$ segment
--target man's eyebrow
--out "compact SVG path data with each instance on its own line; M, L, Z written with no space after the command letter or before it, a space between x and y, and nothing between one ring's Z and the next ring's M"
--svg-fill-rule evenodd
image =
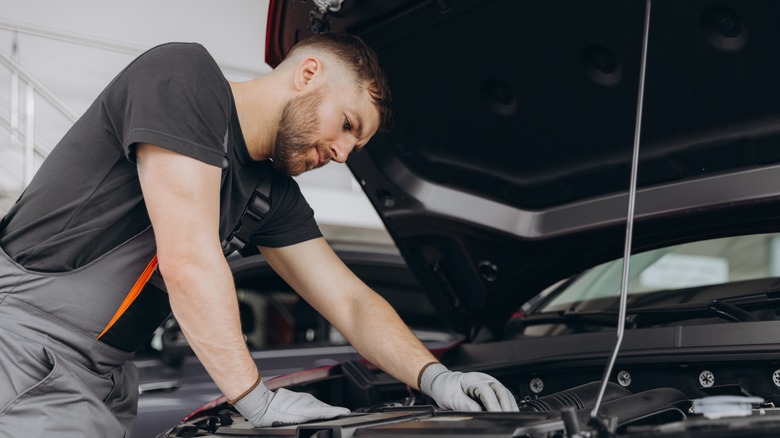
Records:
M362 139L363 135L363 125L362 120L359 114L358 113L353 111L355 123L354 129L355 129L357 133L356 135L358 139Z

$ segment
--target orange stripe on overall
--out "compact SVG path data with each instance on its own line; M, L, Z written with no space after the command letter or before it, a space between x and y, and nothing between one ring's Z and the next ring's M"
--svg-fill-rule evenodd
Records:
M126 311L138 296L152 275L158 264L157 256L155 255L149 263L135 283L117 311L111 320L100 335L99 334L98 339L104 335Z

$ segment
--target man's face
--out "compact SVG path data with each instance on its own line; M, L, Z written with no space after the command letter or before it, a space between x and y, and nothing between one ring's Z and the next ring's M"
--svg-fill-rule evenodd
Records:
M298 96L291 100L285 105L279 125L277 135L273 158L273 164L276 169L292 176L296 176L307 171L325 164L307 162L306 155L313 149L324 149L323 145L317 140L317 128L320 124L319 116L317 110L320 106L324 95L320 88L309 93Z
M279 125L273 157L274 168L292 176L323 166L332 160L343 163L352 151L363 147L378 129L379 121L379 112L371 101L367 92L352 86L335 91L326 87L320 87L292 99L285 105Z

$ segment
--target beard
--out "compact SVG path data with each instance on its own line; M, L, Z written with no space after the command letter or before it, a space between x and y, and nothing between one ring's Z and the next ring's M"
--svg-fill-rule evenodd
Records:
M274 151L272 158L274 168L291 176L296 176L306 171L319 167L327 163L330 159L323 144L317 140L317 130L320 124L320 120L317 111L323 99L323 94L321 88L303 95L298 96L288 101L284 108L278 128ZM321 165L317 162L307 161L306 157L315 147L323 154Z

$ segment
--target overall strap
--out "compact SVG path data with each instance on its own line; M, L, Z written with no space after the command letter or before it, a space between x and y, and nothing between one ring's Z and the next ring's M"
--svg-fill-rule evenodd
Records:
M263 220L271 208L271 198L270 200L272 174L266 173L260 183L256 186L253 194L249 202L237 225L227 238L222 243L223 252L226 256L236 251L242 252L250 241L252 235L260 226Z

